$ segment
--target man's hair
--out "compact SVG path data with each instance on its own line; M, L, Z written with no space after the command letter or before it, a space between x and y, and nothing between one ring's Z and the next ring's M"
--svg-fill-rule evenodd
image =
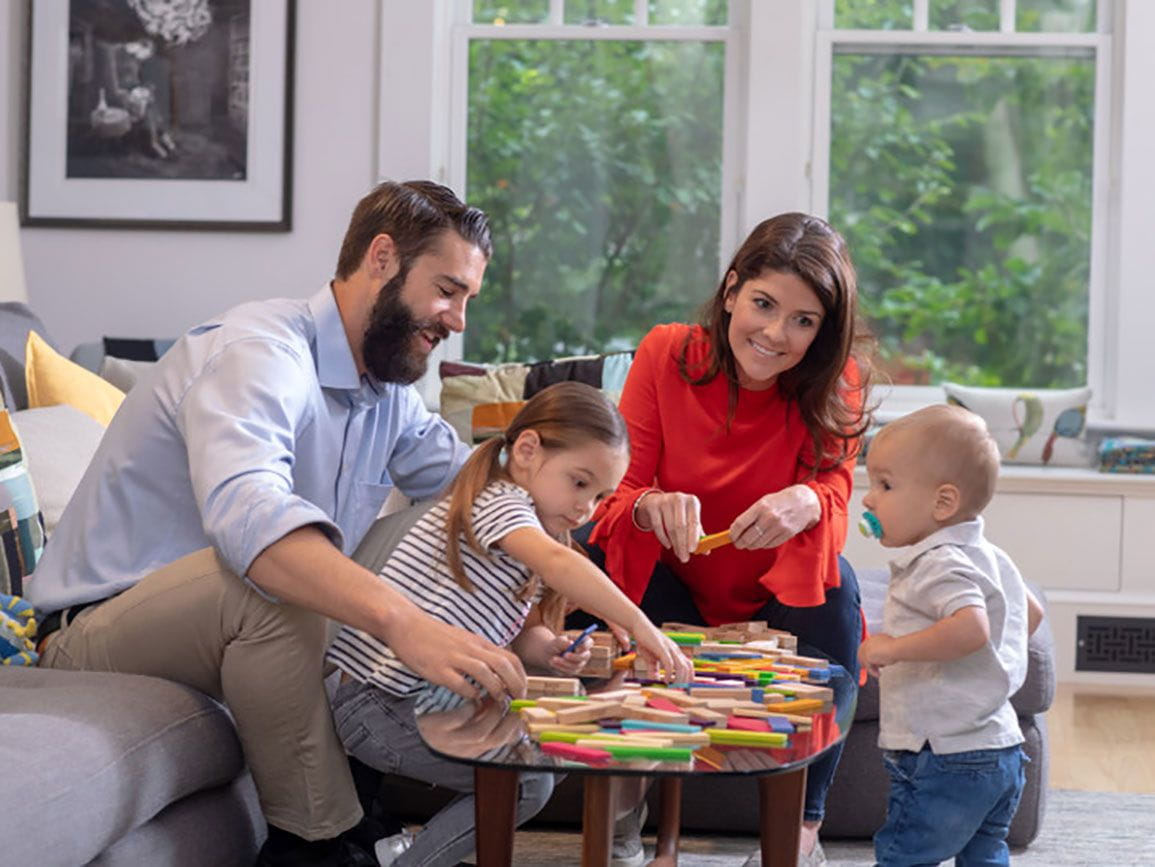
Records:
M445 230L452 230L479 249L488 259L492 254L492 243L487 215L478 208L467 206L448 187L429 181L409 181L402 183L388 181L380 184L361 200L354 209L340 251L336 273L338 279L345 280L352 276L359 267L373 239L380 234L387 234L393 239L403 274L412 262L434 245Z
M958 406L941 404L928 406L895 420L881 429L875 439L906 432L912 438L907 452L917 471L930 475L935 484L955 484L961 493L957 518L964 520L978 516L992 499L999 474L1000 454L996 443L981 416Z

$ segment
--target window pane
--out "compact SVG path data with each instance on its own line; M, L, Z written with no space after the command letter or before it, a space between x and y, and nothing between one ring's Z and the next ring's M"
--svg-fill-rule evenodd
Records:
M654 323L688 318L718 281L724 50L722 43L505 40L471 42L468 124L468 200L490 213L496 247L479 301L470 308L465 340L466 358L478 360L540 359L556 355L632 347Z
M492 2L492 0L474 0L472 21L478 24L542 23L548 20L549 0L505 0L505 2Z
M1091 59L947 57L839 54L833 66L830 220L846 234L858 269L864 307L879 339L885 365L897 384L915 384L950 380L980 385L1059 387L1086 383L1094 69Z
M693 26L697 25L722 26L728 22L728 0L649 0L649 20L652 25L678 25Z
M564 19L566 24L590 24L619 25L635 23L634 8L634 0L566 0Z
M929 11L929 26L930 30L973 31L999 31L999 0L931 0Z
M913 25L913 6L911 0L886 0L882 3L877 0L836 0L835 15L835 27L841 29L857 29L910 30Z
M1095 0L1018 0L1016 10L1016 30L1025 32L1095 32L1097 28L1097 12Z

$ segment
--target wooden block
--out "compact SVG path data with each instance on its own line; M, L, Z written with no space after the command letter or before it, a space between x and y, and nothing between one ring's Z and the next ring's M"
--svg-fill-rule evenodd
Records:
M577 695L581 693L582 689L580 681L576 678L529 676L527 680L527 695L531 696L538 695L546 696L553 695Z
M616 717L621 706L618 702L603 702L591 701L581 703L574 707L557 711L557 721L564 724L569 724L589 722L607 717Z
M672 745L672 739L665 737L647 737L643 735L620 735L604 733L597 733L581 738L575 742L582 746L589 746L601 743L619 743L646 746L664 747Z
M646 706L655 709L675 713L681 713L679 706L665 697L649 695L647 699Z
M536 706L554 711L567 709L586 704L588 700L583 697L542 696L536 699Z
M621 700L621 704L631 707L644 707L646 703L647 699L645 695L640 693L626 697L627 698Z
M727 715L724 713L704 707L687 707L687 712L689 719L694 722L701 723L712 723L718 725L724 725Z
M793 696L797 698L814 699L829 702L833 702L833 690L828 687L813 684L795 683L782 684L771 682L764 687L767 693L772 693Z
M698 696L692 696L678 689L645 688L642 692L648 698L660 698L682 707L701 706L705 704L706 699Z
M552 723L527 723L526 729L532 736L539 736L544 733L549 732L575 734L590 734L600 731L600 726L594 723L582 724L571 724L565 725L554 722Z
M624 701L628 699L639 698L644 698L644 691L636 685L627 685L620 688L592 694L591 699L599 701Z
M767 732L771 730L769 724L763 720L740 716L733 714L727 718L726 727L730 729L739 730Z
M685 712L675 712L656 709L644 706L622 704L619 713L612 714L622 719L646 720L657 722L680 723L688 723L691 717Z
M556 717L554 711L544 707L537 706L522 708L519 712L522 718L529 722L539 723L552 722L556 722Z

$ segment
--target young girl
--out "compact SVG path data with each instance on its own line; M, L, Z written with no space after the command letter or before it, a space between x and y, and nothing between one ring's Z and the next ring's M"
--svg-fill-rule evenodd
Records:
M674 679L689 679L690 662L598 568L571 546L569 533L589 520L597 504L617 487L629 462L626 424L610 400L589 385L568 381L544 389L527 402L505 432L475 449L445 498L420 518L391 554L379 575L434 617L469 630L515 652L528 667L572 675L589 660L591 640L567 654L568 640L558 635L567 602L622 627L634 636L640 651ZM473 768L434 757L417 734L414 716L416 695L426 683L399 661L386 645L364 632L343 627L328 655L347 675L332 702L337 731L349 753L371 767L448 787L462 793L413 837L379 842L378 855L382 863L411 864L456 863L473 849ZM521 775L517 813L518 825L537 814L552 792L552 774Z

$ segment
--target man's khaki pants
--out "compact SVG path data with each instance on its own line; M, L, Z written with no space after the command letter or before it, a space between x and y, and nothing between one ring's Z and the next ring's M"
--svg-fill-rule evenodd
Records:
M228 569L210 547L189 555L150 575L116 597L82 612L75 621L50 639L40 663L43 667L152 675L183 683L224 702L232 713L267 822L307 839L330 838L355 825L362 817L344 749L336 735L323 682L323 659L327 641L328 619L293 605L271 603Z

